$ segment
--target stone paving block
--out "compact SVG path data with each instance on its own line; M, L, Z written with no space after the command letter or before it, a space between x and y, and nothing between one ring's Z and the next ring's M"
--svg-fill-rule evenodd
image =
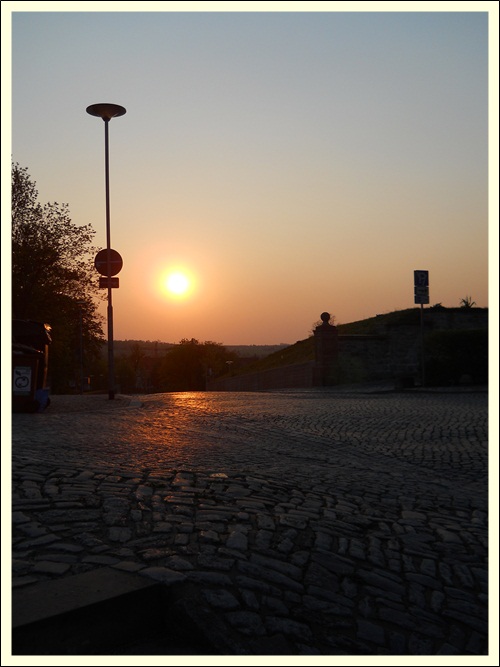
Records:
M386 641L384 629L379 625L363 619L357 620L357 635L361 640L381 646L385 645Z
M216 544L220 542L220 538L218 534L218 533L213 530L202 530L200 533L200 540L203 542L213 543Z
M302 569L297 566L281 560L267 557L257 553L252 553L250 556L250 562L255 563L264 567L270 568L295 579L300 579L302 576Z
M468 654L475 655L485 655L488 651L488 644L483 633L483 635L481 635L476 632L472 632L467 642L465 649Z
M255 547L259 549L266 549L270 546L274 536L273 532L269 530L259 530L255 536Z
M308 519L307 519L289 514L278 514L279 525L290 526L302 530L307 527Z
M36 563L34 567L34 572L44 573L45 574L60 575L64 574L69 571L71 566L67 563L48 561L43 560Z
M168 585L181 582L186 580L186 575L180 572L175 571L165 567L156 566L152 567L147 567L141 570L137 573L143 576Z
M197 557L197 563L200 568L206 568L224 571L229 571L233 566L235 562L235 558L223 558L212 554L208 554L200 553Z
M127 542L131 539L132 533L131 529L126 527L122 527L112 526L108 531L109 539L114 542L118 542L123 543Z
M30 571L33 566L33 562L30 560L24 560L17 558L13 558L11 562L11 568L14 575L21 575L26 573Z
M411 573L407 573L406 577L409 582L414 582L420 584L425 587L432 589L441 590L442 588L442 583L435 578L424 574L415 573L409 572Z
M38 537L47 534L47 528L43 527L37 522L30 522L18 525L17 530L22 533L28 537Z
M252 576L258 578L276 585L282 586L286 588L300 593L305 589L302 583L298 582L286 575L274 570L243 561L238 561L238 568L243 574Z
M280 553L287 554L291 553L294 548L294 542L288 538L285 538L278 543L277 548L277 549Z
M427 655L435 653L435 642L431 639L427 637L420 635L416 633L412 633L409 638L408 643L408 647L410 654L415 655Z
M264 514L259 514L257 517L257 522L258 528L267 531L273 531L275 528L275 524L274 520L271 516Z
M259 601L257 597L253 591L244 589L240 591L240 593L244 604L248 609L255 610L253 611L259 610L260 606Z
M153 532L156 533L168 533L172 532L172 528L173 528L171 523L164 521L157 521L153 526Z
M238 629L242 634L250 636L261 636L266 634L266 630L260 617L257 613L248 611L236 611L232 612L225 613L225 618L230 624Z
M313 636L311 629L305 624L291 619L278 616L266 616L265 621L265 625L268 632L274 634L281 634L296 639L304 641L312 640Z
M238 575L234 578L236 583L244 592L245 590L277 596L281 595L281 589L267 582L263 581L258 578L254 578L243 575Z
M474 588L474 579L469 568L465 565L460 563L453 564L453 569L454 573L461 585L467 588Z
M215 572L196 571L192 570L186 572L186 576L188 577L190 581L207 584L213 584L221 586L225 586L230 587L232 584L232 579L226 574L219 572Z
M48 545L58 541L59 539L57 535L52 534L48 534L37 537L31 539L23 540L17 543L16 549L26 549L40 547Z
M210 605L216 609L227 610L234 610L240 607L238 600L229 591L222 589L217 590L205 590L203 594Z
M166 558L165 565L170 568L177 571L186 571L195 569L191 562L177 555L173 555Z
M338 576L351 575L355 568L354 564L351 559L345 557L334 553L317 551L312 554L311 558L314 562L319 564L330 572Z
M289 609L285 603L281 599L271 596L262 595L262 605L268 609L272 613L285 617L289 617Z
M89 555L84 557L81 562L86 563L102 565L113 565L118 562L118 558L111 556L106 555L102 555L96 554L98 555Z
M388 646L392 654L399 655L403 655L407 654L407 641L405 636L401 633L394 631L387 631L388 639Z
M313 597L325 600L340 606L352 609L355 607L355 601L337 592L328 590L324 588L312 585L308 585L307 588L307 594Z
M382 589L397 594L395 595L403 596L406 588L403 580L397 574L381 571L376 572L361 569L357 570L358 576L366 583Z
M18 588L39 582L39 578L36 576L13 576L11 581L13 589Z
M117 569L129 572L136 572L144 568L144 564L139 563L132 561L118 561L113 564L113 567Z
M227 548L234 549L241 551L246 552L248 547L248 540L247 535L242 532L238 531L232 531L226 540L226 544Z

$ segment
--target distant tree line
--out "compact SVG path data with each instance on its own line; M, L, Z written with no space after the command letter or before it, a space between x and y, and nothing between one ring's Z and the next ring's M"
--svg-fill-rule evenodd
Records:
M211 341L201 342L194 338L181 340L179 344L173 346L157 355L146 354L140 343L134 343L128 353L120 355L115 362L116 379L121 391L125 393L184 391L204 391L208 379L230 373L233 363L236 368L243 362L236 353L228 351L222 344Z

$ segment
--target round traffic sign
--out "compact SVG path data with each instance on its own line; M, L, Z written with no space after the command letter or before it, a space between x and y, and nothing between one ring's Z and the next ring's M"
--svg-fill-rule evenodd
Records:
M94 263L96 270L103 276L109 277L117 275L121 270L123 266L123 261L120 255L117 251L111 249L109 250L110 258L110 270L108 275L108 249L103 249L97 253Z

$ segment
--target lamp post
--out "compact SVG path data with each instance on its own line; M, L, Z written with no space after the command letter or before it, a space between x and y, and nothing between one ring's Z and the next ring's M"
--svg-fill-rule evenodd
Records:
M107 310L108 328L108 394L111 401L115 396L114 377L113 334L113 324L112 291L111 283L112 269L111 264L112 260L111 251L110 226L109 178L109 145L108 128L111 118L122 116L126 113L126 109L118 105L106 103L101 103L88 106L86 110L90 115L101 117L105 124L105 180L106 204L107 274L108 302Z

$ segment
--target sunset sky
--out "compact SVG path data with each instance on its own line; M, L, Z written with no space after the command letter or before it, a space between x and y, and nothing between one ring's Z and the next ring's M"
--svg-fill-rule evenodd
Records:
M413 270L429 270L431 305L457 306L468 295L480 306L488 306L488 20L498 23L498 3L461 3L477 11L424 11L455 6L451 3L390 3L393 8L420 7L422 11L331 11L362 3L222 3L226 12L212 10L213 3L13 3L12 21L12 160L27 168L37 185L40 202L67 202L75 225L93 224L97 246L105 247L104 122L85 113L90 104L109 102L125 106L127 114L110 122L111 246L124 257L119 289L113 292L115 338L174 342L190 337L232 345L291 343L307 337L322 311L328 310L339 324L413 306ZM186 293L171 292L164 285L170 271L181 272L190 283ZM69 11L98 4L101 9L120 7L135 11ZM191 11L145 11L166 6L180 6ZM263 6L295 11L246 11ZM498 81L497 59L490 75Z

